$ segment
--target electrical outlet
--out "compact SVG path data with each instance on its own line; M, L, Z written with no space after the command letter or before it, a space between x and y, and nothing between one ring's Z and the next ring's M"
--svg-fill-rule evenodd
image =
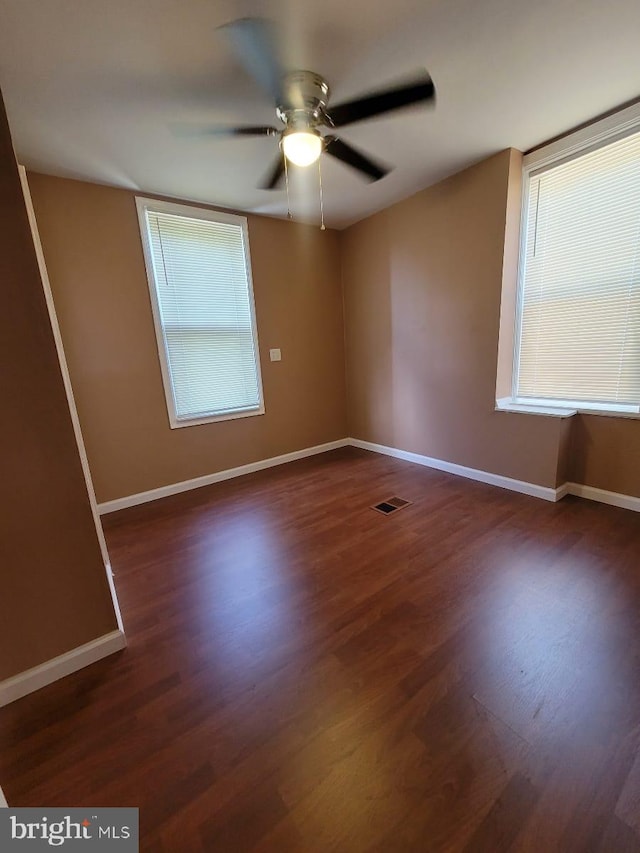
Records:
M270 349L270 360L273 362L277 361L281 361L281 352L280 348L272 348L274 349Z

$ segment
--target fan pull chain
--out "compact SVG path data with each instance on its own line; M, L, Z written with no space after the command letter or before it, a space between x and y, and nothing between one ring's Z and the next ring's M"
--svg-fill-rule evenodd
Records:
M317 162L318 162L319 189L320 197L321 226L322 231L326 230L324 221L323 198L322 176L321 173L321 163L322 157L320 157Z
M289 186L288 174L287 159L286 155L283 154L284 159L285 177L286 188L287 200L287 217L290 221L292 219L292 215L290 207Z

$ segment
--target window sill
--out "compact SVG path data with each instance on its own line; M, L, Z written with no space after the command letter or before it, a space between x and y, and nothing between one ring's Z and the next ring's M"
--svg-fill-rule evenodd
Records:
M170 415L170 428L173 429L200 425L225 421L255 416L264 415L265 411L264 405L258 408L242 410L219 414L180 420Z
M495 410L516 413L521 413L551 417L568 418L578 414L621 418L640 419L640 412L631 411L627 408L613 409L594 409L587 406L572 408L561 406L530 404L521 403L508 398L501 398L496 401Z
M568 408L517 403L508 398L504 398L496 401L495 410L516 413L520 413L561 418L566 418L574 416L578 410Z

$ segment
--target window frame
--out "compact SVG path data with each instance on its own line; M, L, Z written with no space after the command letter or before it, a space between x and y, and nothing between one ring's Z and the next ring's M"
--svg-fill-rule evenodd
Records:
M530 189L532 179L550 169L571 161L629 136L640 132L640 102L586 125L571 133L528 153L523 159L519 247L513 339L511 398L498 400L498 408L504 410L527 411L542 413L543 409L555 409L566 414L571 410L584 413L630 417L640 417L640 405L618 404L610 402L521 397L517 394L520 366L524 281L526 269L526 254L528 230L528 210Z
M194 205L168 201L136 195L135 200L142 246L159 360L170 428L174 429L249 417L265 414L265 409L254 293L247 217ZM242 231L244 258L247 278L249 305L256 369L259 402L257 407L237 411L213 413L209 415L184 418L178 417L172 375L169 362L166 337L162 319L156 283L154 262L146 214L148 210L152 212L165 213L224 224L238 225Z

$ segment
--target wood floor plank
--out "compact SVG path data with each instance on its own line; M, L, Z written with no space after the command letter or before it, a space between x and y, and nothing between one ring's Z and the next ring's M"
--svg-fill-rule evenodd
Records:
M615 815L629 826L633 830L640 835L640 752L636 752L635 759L626 780L615 807Z
M469 841L464 847L464 853L485 853L490 850L508 851L516 838L524 821L534 805L539 795L530 780L519 774L515 774L509 781Z
M600 853L640 853L640 837L629 826L614 815L606 822L602 832L598 840L597 846L592 847Z
M640 516L631 512L569 497L556 505L350 447L112 514L103 520L128 638L128 649L0 710L0 781L10 804L18 806L130 805L140 807L141 850L151 853L305 853L377 851L507 853L635 853L640 847ZM387 518L369 507L394 493L413 503Z

